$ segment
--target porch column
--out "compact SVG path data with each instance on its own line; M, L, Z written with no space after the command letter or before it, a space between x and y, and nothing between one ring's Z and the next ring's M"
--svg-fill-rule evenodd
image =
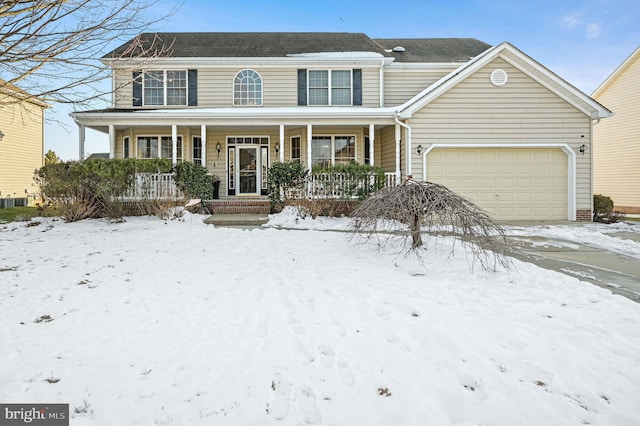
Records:
M398 186L401 182L401 177L400 158L401 136L401 128L399 124L395 124L395 128L396 150L395 154L396 166L396 171L395 169L396 177L396 183Z
M374 166L374 160L375 156L374 147L375 137L374 124L370 124L369 127L369 141L370 161L370 166Z
M284 162L284 134L285 136L284 129L284 124L281 124L279 130L280 130L279 141L279 160L280 162Z
M78 138L79 147L78 145L79 151L79 161L83 161L84 160L85 150L85 126L77 123L78 124L79 132L79 140Z
M111 124L109 126L109 136L110 150L110 154L109 158L113 159L114 157L115 159L115 138L116 140L115 133L115 126Z
M172 164L175 165L177 164L177 125L173 124L175 125L172 125Z
M307 128L307 162L308 170L311 171L312 167L312 150L311 152L312 146L312 125L308 123Z
M202 164L206 169L206 125L201 125L201 150L202 148L201 157Z

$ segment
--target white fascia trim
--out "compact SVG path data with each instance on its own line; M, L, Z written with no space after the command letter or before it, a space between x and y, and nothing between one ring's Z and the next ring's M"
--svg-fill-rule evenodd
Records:
M577 194L576 173L576 153L566 144L553 143L547 144L455 144L442 144L436 143L430 145L422 154L422 177L423 181L427 181L427 156L434 148L560 148L567 155L568 177L568 183L567 181L568 191L567 220L572 221L576 221L576 209L577 203L576 198Z
M102 62L115 68L133 69L138 65L144 68L176 68L185 67L202 69L207 68L266 67L278 68L315 66L332 67L344 67L379 68L381 63L385 66L393 62L393 58L387 58L354 56L352 57L337 57L333 58L319 57L255 57L239 58L235 57L225 58L198 57L182 58L166 58L154 59L136 58L124 60L103 59Z

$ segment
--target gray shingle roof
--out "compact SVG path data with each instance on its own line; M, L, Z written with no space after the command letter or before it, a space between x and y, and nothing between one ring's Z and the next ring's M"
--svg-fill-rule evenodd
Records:
M397 62L466 62L491 47L491 45L472 38L422 38L420 39L374 39L375 42L385 49L391 50L397 47L402 47L406 50L403 52L391 52Z
M371 52L378 53L386 57L395 57L397 62L465 62L492 46L475 39L467 38L379 39L371 39L364 33L285 32L179 32L177 33L144 33L140 36L145 48L170 46L170 57L222 57L226 58L259 57L285 57L290 54L332 52ZM102 58L118 57L125 51L130 42L127 42ZM405 52L388 52L396 46L404 46Z
M220 32L204 33L142 33L141 38L146 42L145 47L150 46L156 36L156 46L172 46L171 57L284 57L289 54L329 52L375 52L390 57L381 47L364 34L360 33L315 33L311 32L293 33L274 32L224 33ZM129 43L126 43L103 57L107 58L121 54Z

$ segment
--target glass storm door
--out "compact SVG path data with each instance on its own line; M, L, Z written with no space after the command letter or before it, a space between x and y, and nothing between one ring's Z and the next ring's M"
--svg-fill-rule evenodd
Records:
M258 163L258 149L254 147L237 147L238 153L238 168L238 181L237 186L238 190L238 194L258 194L258 174L259 170Z

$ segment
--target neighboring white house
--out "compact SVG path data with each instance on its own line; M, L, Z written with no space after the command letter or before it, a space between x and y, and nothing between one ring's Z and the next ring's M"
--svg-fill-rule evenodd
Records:
M160 33L141 35L144 42L171 45L172 53L163 59L122 61L117 59L127 43L101 59L113 69L114 94L111 109L72 113L78 125L109 133L112 157L166 158L198 162L222 178L221 195L230 199L265 195L268 166L274 161L298 160L308 167L354 161L379 166L400 181L407 177L438 182L470 198L501 220L592 220L592 174L591 151L593 122L609 116L610 111L507 42L492 46L474 39L372 39L361 33Z
M616 69L592 94L593 98L606 105L614 112L614 116L594 126L594 193L612 197L615 209L628 213L640 213L640 53L640 47Z

